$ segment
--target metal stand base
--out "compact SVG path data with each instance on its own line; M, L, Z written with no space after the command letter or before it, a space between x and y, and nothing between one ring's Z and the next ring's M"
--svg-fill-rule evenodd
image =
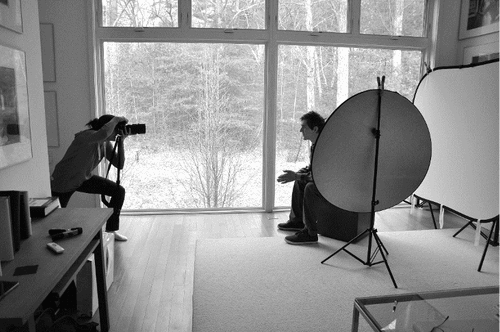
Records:
M372 267L370 266L376 265L381 263L385 263L385 264L395 288L398 288L394 277L387 261L386 257L389 253L383 244L377 233L377 230L373 228L369 228L358 235L332 254L322 261L321 264L323 264L328 260L341 251L344 251L356 259L363 264ZM350 244L354 242L359 238L365 235L367 233L369 233L369 245L367 257L367 261L364 261L350 251L346 249ZM372 237L376 240L377 247L370 256ZM382 256L383 260L374 262L379 251Z

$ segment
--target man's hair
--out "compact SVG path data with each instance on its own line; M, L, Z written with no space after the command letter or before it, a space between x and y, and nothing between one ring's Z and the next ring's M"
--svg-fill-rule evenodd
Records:
M318 127L318 133L320 133L323 128L325 124L325 120L321 115L316 112L312 111L305 113L300 119L301 121L305 120L309 128L312 129L315 127Z

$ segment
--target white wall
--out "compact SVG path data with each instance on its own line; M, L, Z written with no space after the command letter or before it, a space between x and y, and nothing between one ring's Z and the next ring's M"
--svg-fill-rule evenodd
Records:
M51 173L57 163L63 156L72 141L75 134L80 131L86 129L85 124L95 117L94 107L91 96L91 82L89 70L88 32L87 0L39 0L39 23L53 23L54 29L56 82L44 82L44 90L49 91L56 91L57 96L59 129L59 147L49 147L49 165ZM93 207L97 206L96 196L79 193L75 193L68 206L79 207Z
M457 65L458 63L456 58L458 37L460 12L460 1L456 0L437 0L437 11L436 13L439 20L437 27L436 49L435 54L434 65L432 68Z
M10 47L24 51L26 55L27 81L31 130L33 158L28 161L5 168L0 170L0 190L27 190L32 197L49 196L50 192L47 141L42 76L41 56L38 17L38 1L22 1L23 34L19 34L10 30L0 27L0 45Z
M434 68L437 67L462 65L466 65L470 63L464 59L464 52L466 48L471 47L495 43L498 52L499 33L497 32L460 40L459 37L461 10L461 1L455 0L437 0L437 9L440 19L438 27L436 49L435 63Z

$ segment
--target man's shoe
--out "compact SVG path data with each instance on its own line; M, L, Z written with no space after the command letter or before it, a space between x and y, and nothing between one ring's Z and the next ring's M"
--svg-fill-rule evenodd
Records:
M304 228L304 229L298 232L293 235L290 235L285 237L285 241L289 244L299 245L308 244L313 244L318 243L318 237L319 236L315 235L314 236L309 234L307 229Z
M288 231L299 231L303 229L304 229L304 224L301 222L294 222L289 220L285 223L280 223L278 224L278 228L279 230Z

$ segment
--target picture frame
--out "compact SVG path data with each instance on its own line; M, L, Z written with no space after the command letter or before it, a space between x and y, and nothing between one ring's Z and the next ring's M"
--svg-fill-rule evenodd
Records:
M42 62L43 82L56 82L55 56L54 30L53 24L49 23L40 23L40 38L41 44Z
M44 91L45 109L46 124L47 136L47 142L49 147L59 147L59 134L58 119L57 96L56 91Z
M23 26L21 4L21 0L0 0L0 25L6 28L21 34L23 33Z
M0 169L5 168L23 162L27 161L32 158L32 150L30 120L28 92L27 85L26 59L25 52L9 47L0 44Z
M460 22L459 39L464 39L474 37L499 31L499 18L498 14L499 10L499 2L496 0L462 0Z
M476 45L464 47L463 52L463 58L462 65L469 65L500 58L499 57L499 42L494 42L480 45Z

